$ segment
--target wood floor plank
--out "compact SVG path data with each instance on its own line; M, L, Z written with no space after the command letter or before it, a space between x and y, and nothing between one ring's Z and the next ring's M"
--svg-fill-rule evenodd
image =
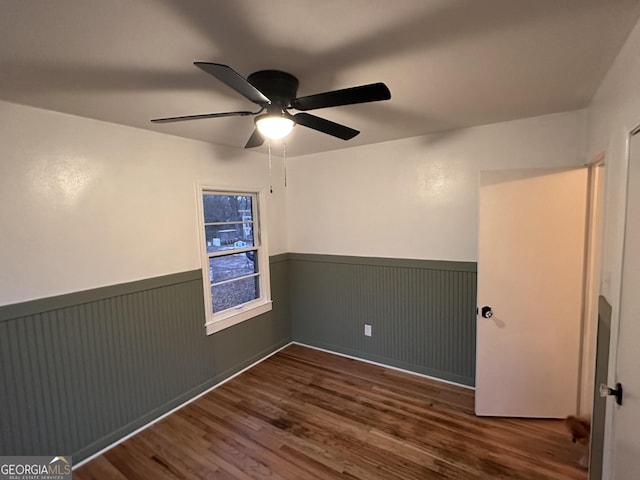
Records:
M583 453L580 447L572 443L561 422L554 420L480 418L473 414L473 390L296 345L285 349L73 472L81 480L111 478L115 480L130 479L304 479L419 480L442 479L477 480L495 479L552 480L585 480L587 476L577 463Z
M92 468L90 469L80 469L73 472L73 480L126 480L126 477L106 459L104 455L98 457L91 462Z

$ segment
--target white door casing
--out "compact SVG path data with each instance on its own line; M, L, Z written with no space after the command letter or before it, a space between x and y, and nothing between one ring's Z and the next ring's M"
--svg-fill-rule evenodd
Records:
M577 414L587 417L591 416L593 408L594 383L596 364L596 353L601 262L604 186L605 173L604 160L604 154L597 158L595 163L588 166L588 193L586 250L585 273L585 289L583 325L579 404Z
M479 207L478 306L492 306L493 318L477 317L476 406L476 415L526 417L563 418L577 410L583 283L587 187L587 170L583 168L493 171L481 172Z

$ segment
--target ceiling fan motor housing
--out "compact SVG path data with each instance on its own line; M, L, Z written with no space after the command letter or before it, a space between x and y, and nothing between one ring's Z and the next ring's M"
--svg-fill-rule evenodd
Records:
M284 108L290 107L292 100L296 98L297 90L299 83L296 77L288 73L277 70L264 70L253 73L247 77L247 81L271 100L272 103Z

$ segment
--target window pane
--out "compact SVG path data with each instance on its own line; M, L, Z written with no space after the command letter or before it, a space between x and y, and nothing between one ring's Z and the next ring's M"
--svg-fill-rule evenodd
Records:
M226 195L204 194L203 199L204 223L227 222L236 222L249 221L253 220L252 207L252 196L248 195Z
M256 276L218 285L212 286L211 288L213 311L215 313L231 308L235 307L259 298L259 277Z
M249 223L236 223L238 224L212 225L205 226L206 248L208 253L230 249L252 247L254 246L253 229L253 224Z
M231 279L253 274L258 273L257 266L257 251L247 252L211 258L209 260L209 278L211 283L216 283Z

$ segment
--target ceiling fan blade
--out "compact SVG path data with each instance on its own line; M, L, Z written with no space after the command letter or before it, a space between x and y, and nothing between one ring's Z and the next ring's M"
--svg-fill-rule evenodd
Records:
M251 136L248 141L244 148L251 148L255 147L260 146L264 143L265 139L264 138L260 133L257 128L256 128Z
M375 83L366 85L359 86L338 90L297 98L292 103L293 108L304 111L322 108L386 100L390 99L391 95L387 86L383 83Z
M229 112L217 113L203 114L182 116L152 119L151 122L158 123L166 123L189 120L199 119L216 118L221 117L242 116L246 116L255 114L257 112L241 111L234 112Z
M360 133L359 131L351 128L328 120L317 116L305 113L299 113L293 116L296 123L307 127L333 136L344 140L348 140L356 136Z
M194 64L206 72L212 75L222 82L242 95L246 98L255 103L264 106L272 102L261 92L252 85L243 77L236 72L229 66L221 64L206 62L194 62Z

